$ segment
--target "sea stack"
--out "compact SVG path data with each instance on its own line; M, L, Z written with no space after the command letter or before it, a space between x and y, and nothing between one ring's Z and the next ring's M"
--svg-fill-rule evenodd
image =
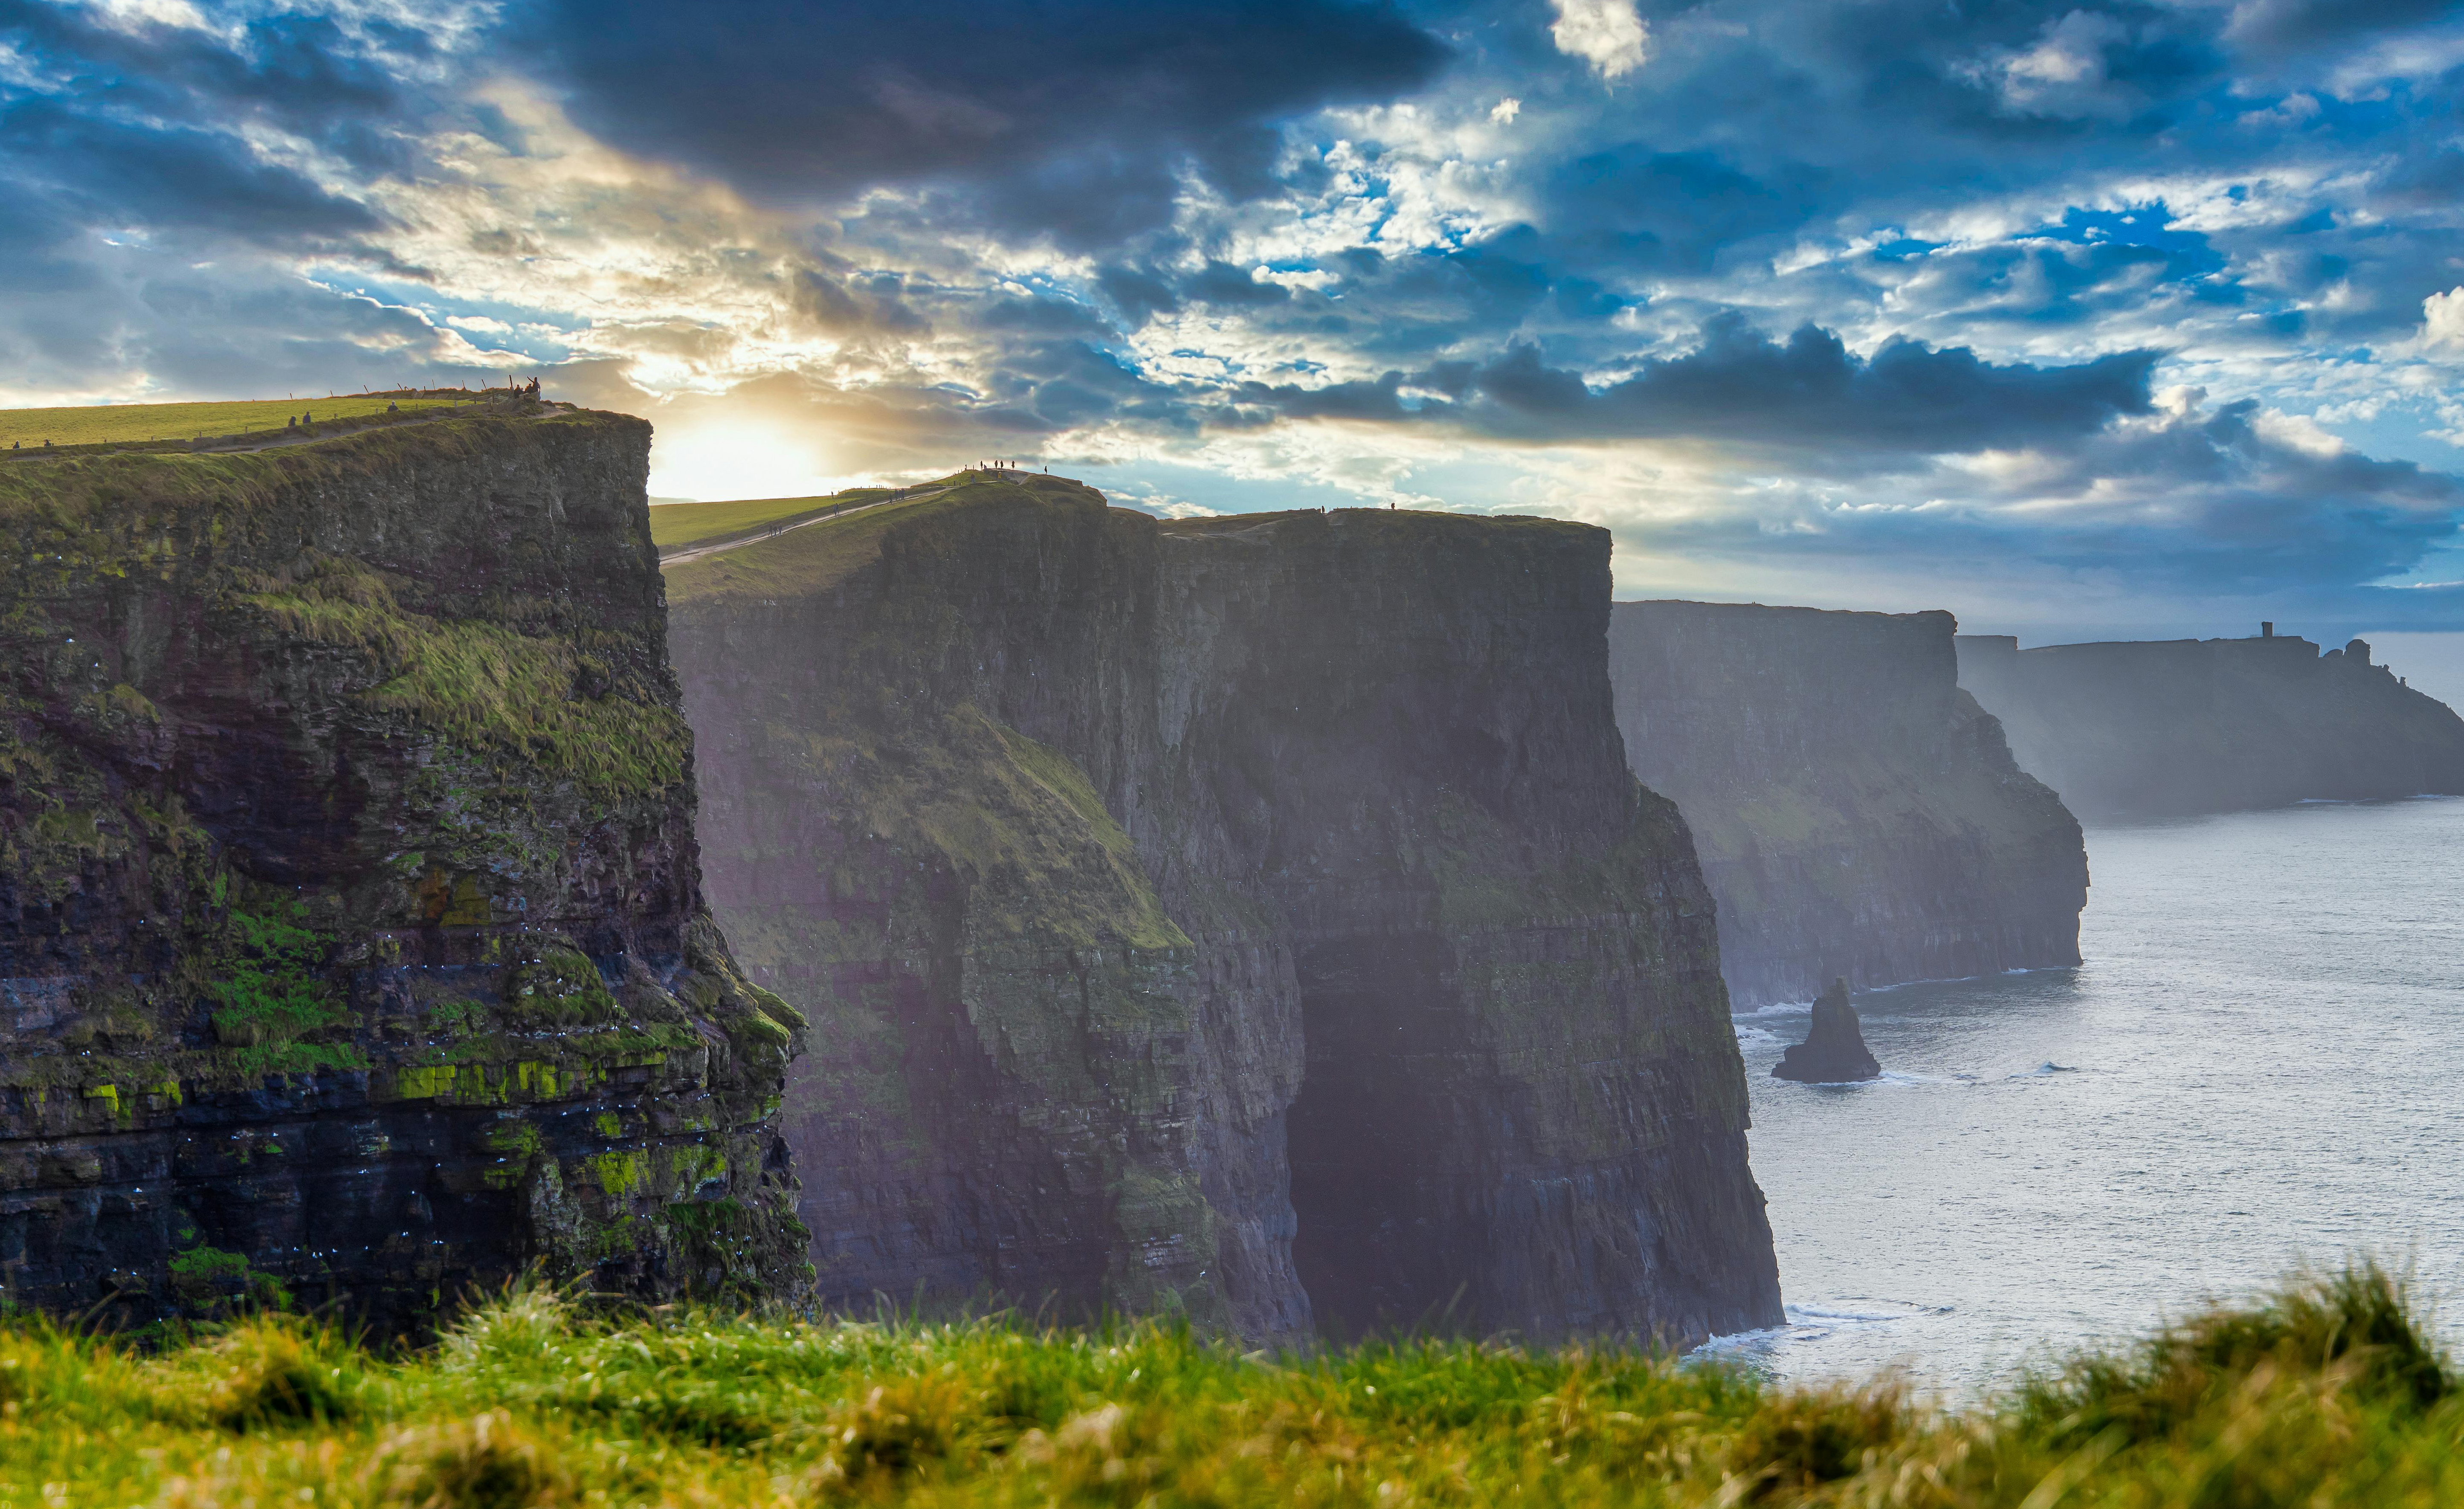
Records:
M1850 1001L1845 978L1837 978L1814 1006L1808 1039L1788 1049L1772 1072L1772 1076L1806 1083L1842 1083L1879 1078L1882 1070L1862 1040L1858 1014Z

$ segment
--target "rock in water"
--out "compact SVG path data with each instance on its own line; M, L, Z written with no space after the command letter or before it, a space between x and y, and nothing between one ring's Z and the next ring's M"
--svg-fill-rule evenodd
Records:
M437 1306L542 1265L551 1276L649 1298L793 1293L806 1259L776 1112L799 1020L739 974L698 890L689 736L665 652L663 595L647 527L648 425L616 415L443 420L243 455L30 456L0 463L0 509L13 551L0 591L0 1280L9 1301L128 1324L199 1316L277 1293L342 1307L384 1336L423 1326Z
M1806 1000L1837 971L1860 988L2078 964L2078 926L2089 877L2080 827L2055 793L2014 765L1999 725L1958 687L1953 616L1940 611L1902 614L1661 601L1617 604L1611 626L1611 663L1624 744L1638 779L1679 803L1719 908L1723 974L1738 1007Z
M1776 1323L1779 1288L1762 1200L1746 1165L1744 1076L1719 980L1712 909L1674 809L1625 771L1605 674L1610 536L1558 521L1343 509L1159 523L1062 477L976 477L691 564L670 574L675 643L696 742L707 884L753 975L815 1014L815 1040L787 1108L825 1299L869 1314L878 1294L939 1306L999 1294L1052 1314L1173 1310L1261 1339L1420 1323L1481 1333L1699 1336Z
M1858 1014L1850 1001L1845 978L1835 978L1830 987L1814 1006L1808 1039L1788 1049L1771 1073L1774 1077L1811 1083L1841 1083L1879 1078L1882 1070L1862 1040Z

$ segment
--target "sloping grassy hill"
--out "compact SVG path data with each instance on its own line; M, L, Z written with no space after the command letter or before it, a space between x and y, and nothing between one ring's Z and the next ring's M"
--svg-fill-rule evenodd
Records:
M650 510L652 538L662 550L723 540L776 524L792 522L854 502L888 496L885 489L862 489L841 494L804 498L734 500L714 502L660 504Z
M891 525L935 512L1010 497L1006 484L962 477L946 483L922 484L913 496L885 506L845 509L853 516L800 529L753 547L733 550L665 569L671 602L711 595L778 595L834 581L877 556L882 534ZM654 540L659 540L658 510L652 510ZM661 539L662 550L674 547Z
M2398 1286L2368 1269L2288 1289L2262 1306L2199 1317L2127 1351L2085 1357L1966 1413L1928 1409L1887 1382L1860 1389L1770 1388L1733 1371L1617 1352L1407 1343L1270 1362L1148 1324L1111 1332L1043 1331L997 1321L934 1326L769 1322L670 1312L633 1320L588 1320L547 1293L522 1293L470 1316L435 1348L388 1362L296 1320L253 1320L149 1357L26 1323L0 1334L0 1493L26 1505L399 1505L444 1509L596 1504L1397 1505L1416 1504L2058 1506L2426 1506L2464 1502L2463 1414L2453 1367L2425 1339Z
M385 414L393 404L405 411L449 408L458 401L451 398L368 395L352 397L132 405L0 411L0 450L15 445L37 449L48 439L54 446L191 439L200 436L245 433L284 428L290 416L310 412L319 422Z

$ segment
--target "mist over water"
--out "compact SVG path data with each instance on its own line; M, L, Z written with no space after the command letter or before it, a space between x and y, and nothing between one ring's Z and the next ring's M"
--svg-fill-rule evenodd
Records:
M1754 1171L1768 1195L1792 1327L1731 1343L1783 1377L1856 1376L1899 1364L1923 1387L1961 1393L2000 1381L2048 1349L2133 1335L2209 1298L2242 1297L2305 1259L2330 1264L2358 1250L2413 1262L2453 1330L2464 1313L2464 798L2326 806L2087 831L2093 886L2083 921L2081 968L1899 988L1856 998L1885 1080L1857 1087L1800 1086L1769 1077L1784 1045L1804 1035L1806 1008L1775 1008L1737 1019L1752 1093Z

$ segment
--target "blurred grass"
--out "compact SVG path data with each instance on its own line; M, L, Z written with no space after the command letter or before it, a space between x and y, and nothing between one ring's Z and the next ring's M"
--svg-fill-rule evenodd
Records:
M452 406L451 398L352 397L132 405L0 411L0 450L15 445L38 449L46 439L55 446L171 440L283 429L291 416L309 412L318 422L386 413L388 404L398 404L404 411Z
M2400 1281L2368 1266L2292 1283L2262 1304L2192 1318L2124 1352L2083 1355L2020 1381L2008 1395L1959 1412L1925 1406L1889 1379L1859 1387L1771 1387L1733 1370L1627 1352L1408 1341L1270 1361L1161 1324L1051 1331L1000 1319L954 1324L811 1323L673 1312L622 1319L587 1316L549 1291L522 1290L470 1314L435 1348L386 1360L309 1320L253 1318L147 1356L28 1321L0 1330L0 1500L33 1509L90 1505L401 1505L438 1509L600 1504L1482 1504L2100 1506L2432 1505L2464 1502L2455 1378Z

